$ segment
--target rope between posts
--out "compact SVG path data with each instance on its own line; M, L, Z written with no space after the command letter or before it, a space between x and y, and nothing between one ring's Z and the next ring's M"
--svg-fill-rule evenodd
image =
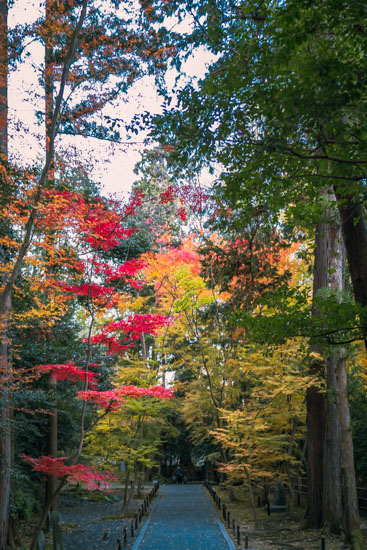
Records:
M303 478L292 478L291 480L294 485L294 491L297 497L297 505L300 506L301 502L301 497L307 497L308 493L308 489L307 482L306 478L302 477ZM359 510L367 511L367 487L357 487L357 494L358 504Z
M144 516L147 512L154 498L157 493L160 486L160 482L156 482L153 487L144 500L138 512L134 516L130 523L129 529L126 527L123 528L122 533L122 541L119 539L117 539L117 544L116 549L119 550L125 549L127 547L129 540L129 533L130 535L130 539L134 539L140 523L141 523Z
M206 482L205 481L204 485L209 492L220 512L221 510L224 522L227 525L228 529L232 529L232 533L237 542L239 547L241 543L241 531L239 523L234 519L236 518L231 518L231 514L227 509L225 503L222 503L220 498L213 486ZM248 535L246 535L244 539L245 549L249 548L248 547Z
M222 511L223 519L229 530L232 528L233 538L235 538L239 547L241 544L241 531L240 526L237 521L233 517L231 521L231 516L229 511L227 511L225 503L222 503L220 498L215 489L210 483L204 481L204 485L210 494L219 510L219 512ZM321 536L321 550L326 550L326 543L325 536ZM358 495L359 505L360 509L364 509L361 505L360 501L367 500L367 497ZM245 535L244 540L244 549L248 549L248 535ZM359 492L366 491L367 494L367 489L358 487L357 492L359 488ZM269 501L268 504L268 513L270 516L269 507ZM306 493L301 493L307 495L307 491ZM298 491L298 496L300 493Z

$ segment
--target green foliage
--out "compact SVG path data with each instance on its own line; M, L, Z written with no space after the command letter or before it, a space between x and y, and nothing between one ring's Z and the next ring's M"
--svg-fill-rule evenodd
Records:
M152 285L140 293L137 289L124 299L131 311L154 308L175 317L175 322L157 337L143 337L139 350L114 363L116 383L148 385L157 381L164 371L174 373L181 412L173 412L175 405L148 398L128 399L122 408L104 417L89 435L86 454L98 465L116 466L122 459L135 477L157 464L158 454L176 448L190 440L187 450L191 460L222 461L222 470L232 478L268 478L280 469L288 474L299 466L298 446L305 436L304 393L312 381L304 375L304 349L310 342L325 349L364 337L366 310L355 304L349 291L320 290L312 303L319 315L311 312L311 262L307 262L301 277L288 268L283 256L294 241L302 242L304 256L311 255L309 244L316 223L331 221L334 215L323 189L333 187L341 207L350 195L357 204L366 202L367 37L367 17L364 5L356 0L342 4L332 0L312 4L308 0L228 2L221 0L156 0L151 7L142 1L139 15L125 6L112 14L92 5L81 35L71 81L86 95L65 104L60 123L63 132L119 141L123 122L107 116L104 128L88 118L146 73L158 76L174 49L178 48L176 67L192 50L204 47L214 56L202 81L193 80L176 90L177 102L167 101L163 115L155 118L153 133L163 146L146 151L138 168L134 190L144 190L146 203L138 209L132 224L139 226L139 232L111 252L100 253L103 260L120 261L162 248L161 234L169 230L176 248L162 255L149 273ZM76 342L81 330L81 310L62 307L48 318L53 333L45 335L45 321L31 314L37 304L48 314L47 296L32 287L35 278L45 275L31 264L23 268L13 300L13 341L17 354L14 359L14 369L30 371L36 364L82 358L86 347ZM223 242L206 239L201 266L193 241L183 249L183 229L176 215L179 198L163 206L158 196L185 175L189 179L205 164L222 172L215 186L218 205L216 220L208 220L205 226L217 229ZM75 444L80 403L73 402L67 381L57 385L57 392L50 392L42 379L36 393L31 386L14 390L16 452L45 451L46 417L28 420L20 408L59 408L59 445L65 453ZM357 372L353 372L350 379L359 476L365 478L365 388ZM87 198L99 191L87 174L65 164L58 167L57 189L78 190ZM16 485L14 504L22 518L30 516L37 503L31 492L20 493ZM169 33L162 23L165 15L193 21L186 34ZM66 37L60 29L54 37L53 52L55 67L59 68ZM16 196L16 186L7 184L1 201L6 203ZM102 386L109 387L109 362L103 356ZM0 236L14 237L5 225L0 224ZM74 19L74 5L66 8L66 16ZM87 56L89 61L86 74L79 70ZM95 101L95 90L100 92L101 104ZM3 249L3 256L10 259L11 251ZM19 325L23 315L28 324Z
M235 242L236 248L232 251L227 242L217 244L214 240L206 246L212 252L204 260L204 268L199 276L198 256L190 252L189 243L184 243L182 249L170 254L169 263L165 253L150 256L147 271L158 289L158 305L163 312L174 311L176 319L159 340L160 352L165 359L165 368L175 374L176 395L180 398L181 412L192 448L191 457L204 463L221 463L226 474L241 479L241 469L257 471L250 476L257 479L270 474L286 464L293 472L298 463L297 458L298 446L304 436L305 414L304 395L310 381L304 374L303 358L305 342L299 341L270 349L268 345L253 347L250 342L257 339L256 324L250 320L257 319L256 310L261 303L261 293L265 297L267 283L274 274L285 273L285 281L290 277L285 267L289 258L285 257L281 268L275 263L276 249L266 252L266 247L261 248L261 254L269 255L269 271L258 262L258 276L255 268L250 279L251 268L246 263L250 254L246 241ZM238 319L248 311L249 325L244 328L242 322L228 323L228 311L233 312L240 299L232 300L236 292L248 306L239 310ZM221 274L226 268L234 279L221 282ZM241 450L233 447L240 437ZM267 315L265 304L259 319ZM248 290L246 284L249 280L255 284ZM203 278L203 274L214 277L208 281ZM240 424L241 437L235 431ZM238 250L243 242L245 250ZM256 286L257 275L260 283Z
M288 342L285 346L275 348L271 353L266 349L259 347L248 348L243 356L240 369L246 381L247 392L243 394L241 405L235 409L221 409L223 426L211 432L228 453L226 461L222 462L221 469L228 475L230 480L257 481L274 478L275 474L289 479L291 475L296 475L301 466L299 448L305 436L305 410L304 395L307 387L318 382L306 375L307 368L303 361L301 348L298 342Z
M173 406L171 403L148 397L142 397L138 399L128 398L120 409L109 414L98 423L87 437L86 456L100 467L115 467L125 460L126 469L133 474L134 480L146 469L157 465L157 457L160 445L161 434L166 430L166 419ZM137 382L144 387L151 385L155 377L155 371L147 368L138 356L133 356L118 367L115 377L115 385L131 385Z
M22 483L14 491L12 505L13 510L14 508L14 515L21 520L28 520L36 514L40 510L41 504L39 497L38 487L32 486L27 483L26 479L23 479Z
M340 5L331 0L319 5L303 0L232 3L208 0L204 2L172 3L171 10L194 15L192 35L185 36L187 47L204 45L214 55L204 78L198 83L190 83L177 91L178 98L177 107L167 109L162 116L156 118L155 134L164 142L175 143L175 160L183 169L188 160L198 165L215 161L222 167L221 184L218 188L219 197L223 194L223 185L235 211L241 207L244 219L249 220L260 206L272 216L282 213L287 225L308 227L322 219L321 191L326 186L336 186L341 197L348 192L356 201L365 199L364 189L366 145L365 125L366 113L366 37L363 30L366 20L365 10L357 0Z

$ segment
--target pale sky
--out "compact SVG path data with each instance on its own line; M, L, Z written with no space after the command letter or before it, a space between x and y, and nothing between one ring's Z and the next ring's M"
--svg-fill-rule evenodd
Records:
M44 111L42 93L42 88L38 82L39 68L43 60L44 52L41 44L34 43L28 49L30 54L10 77L9 109L10 125L10 153L23 164L32 164L37 158L42 162L44 143L44 128L37 125L35 111ZM92 179L102 183L106 193L127 193L136 177L133 171L135 165L141 158L139 152L145 148L143 141L147 134L142 133L134 138L137 143L133 145L103 143L97 139L65 136L60 140L63 146L74 145L91 168ZM132 87L127 99L107 109L105 114L126 120L130 119L135 114L147 111L159 113L161 98L155 93L153 78L145 77ZM42 13L41 3L33 0L15 0L14 5L9 11L9 26L34 20ZM203 51L186 63L185 70L190 76L201 77L205 72L205 66L209 59L209 55ZM171 73L168 78L173 82L175 76Z

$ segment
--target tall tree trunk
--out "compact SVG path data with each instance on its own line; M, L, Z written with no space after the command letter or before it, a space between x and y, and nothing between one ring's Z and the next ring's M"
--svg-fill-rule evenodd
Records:
M360 525L356 483L351 423L347 387L347 376L345 355L341 349L340 356L337 360L336 379L336 401L337 403L341 437L341 465L343 489L344 511L344 524L346 540L351 544L352 550L363 550L364 547L363 536L360 529Z
M11 430L10 385L11 373L9 357L8 332L8 323L11 306L10 292L5 301L0 317L0 550L6 550L9 526L10 477L11 469L12 447ZM0 0L0 152L2 159L6 161L8 157L8 65L7 34L8 26L7 22L8 10L7 0ZM5 247L0 248L0 262L4 268L7 260ZM7 280L6 270L4 270L0 279L2 284L6 284Z
M317 385L308 388L306 394L307 418L308 484L308 505L307 526L311 528L320 528L323 523L323 481L324 459L325 415L325 397ZM319 224L316 229L314 270L313 293L314 298L319 290L327 286L328 229L326 224ZM322 349L311 345L309 368L311 376L325 377L325 362L322 356ZM317 315L316 307L313 307L313 316Z
M337 354L329 352L327 359L327 380L326 413L325 453L324 472L324 521L328 526L331 533L340 534L342 523L342 499L340 449L340 440L341 436L339 424L338 407L336 400L336 387ZM333 224L328 227L329 244L328 257L328 287L335 291L343 291L344 254L341 229L340 224ZM329 197L332 201L336 200L333 193L330 189ZM338 214L334 211L333 218Z
M123 516L126 513L128 505L128 488L130 480L130 470L128 464L126 464L125 471L125 482L124 486L123 503L123 507L122 512Z
M363 207L360 202L355 202L355 197L348 195L341 189L339 185L334 185L334 191L338 202L338 206L341 222L344 242L355 300L362 306L367 307L367 230L365 217ZM367 314L362 318L363 333L366 350L367 350Z
M148 368L147 359L147 351L145 337L144 332L142 332L141 335L141 341L143 357L145 363Z
M326 431L325 435L324 490L323 500L324 512L324 522L328 527L331 533L339 535L342 524L342 506L341 497L342 493L341 480L340 445L340 434L338 414L335 391L336 385L336 376L337 360L335 356L330 355L327 359L327 384L326 407Z
M8 11L7 0L0 0L0 152L7 160L8 150L8 62L7 39L7 32L8 26L7 21Z
M54 97L54 70L52 61L53 51L53 35L49 30L45 37L45 63L44 82L45 104L45 131L46 149L48 152L52 136L53 104ZM57 421L57 407L54 405L48 418L48 453L52 458L57 458L58 449L57 444L58 440ZM50 501L57 487L57 478L53 475L48 475L46 486L46 503ZM46 22L51 27L53 7L54 0L46 0L45 9L45 14ZM49 388L53 395L52 397L56 400L56 393L57 381L50 376L49 383ZM54 163L52 160L48 173L48 179L53 185L55 177ZM58 506L58 500L56 496L51 509L56 510ZM51 265L48 269L48 275L54 274L54 266Z
M11 305L9 296L7 302L7 308L4 314L0 320L1 325L0 342L0 364L1 368L0 385L0 550L6 550L9 524L9 516L11 459L11 414L10 393L11 371L9 361L8 338L8 321Z
M44 82L45 104L45 127L46 151L49 152L52 139L53 125L52 126L54 107L54 68L52 60L53 56L53 34L51 30L53 17L53 8L54 0L46 0L45 13L46 22L49 26L49 29L45 37L45 57ZM53 182L54 180L54 162L53 158L48 171L47 179Z
M47 181L49 171L53 164L54 156L55 139L59 128L62 103L64 100L64 94L71 65L74 60L80 34L87 12L88 4L88 0L83 0L81 6L80 14L71 36L69 46L64 61L60 82L59 90L55 101L50 130L50 138L46 148L45 162L42 170L34 197L30 214L24 229L25 234L11 272L5 285L0 294L0 316L3 316L6 310L8 298L11 293L16 280L18 276L28 249L32 239L33 231L37 215L37 208L42 196L42 193ZM0 0L2 6L3 0Z
M353 286L356 301L367 306L367 255L367 248L366 225L362 205L354 205L347 201L339 205L342 226L334 226L331 230L330 286L335 290L343 290L344 255L342 239L343 234ZM346 357L345 350L341 348L333 356L334 366L335 397L340 433L340 446L341 476L343 491L344 517L344 529L346 538L353 550L360 550L364 548L363 537L360 530L360 525L354 461L354 456L347 382ZM361 241L353 241L359 233L364 233ZM367 333L364 329L365 342L367 346ZM362 320L364 327L366 322Z
M288 506L288 510L291 518L295 517L294 516L294 497L295 493L294 488L295 483L294 482L291 469L290 460L293 454L293 449L295 441L295 437L298 424L298 418L293 418L290 422L290 434L288 447L287 452L289 458L286 462L286 468L288 480L289 499Z
M250 500L251 507L253 515L254 521L254 527L256 531L258 524L258 517L253 490L252 482L251 477L249 473L247 473L248 488Z
M58 452L58 437L57 414L57 408L55 404L52 408L48 417L48 455L54 458L57 458ZM46 494L46 503L50 501L56 490L57 486L57 479L55 475L47 475ZM53 394L52 398L56 400L56 395L57 381L50 377L49 382L49 387ZM56 497L51 508L53 510L57 510L58 505L58 501L57 497Z
M358 505L354 464L353 448L347 386L346 359L346 354L344 349L340 347L328 351L327 363L327 397L326 401L327 419L325 435L324 474L323 484L324 494L324 521L328 523L331 532L339 532L343 516L344 518L344 529L347 541L351 543L353 550L361 550L363 546L363 538L360 531ZM344 255L341 226L335 223L329 226L324 226L320 232L320 238L323 242L322 246L316 247L323 254L324 258L322 262L315 258L315 265L320 261L317 285L321 285L326 282L326 286L336 292L343 290ZM329 189L328 198L333 201L335 196ZM342 513L342 499L345 508ZM356 224L364 220L355 220Z

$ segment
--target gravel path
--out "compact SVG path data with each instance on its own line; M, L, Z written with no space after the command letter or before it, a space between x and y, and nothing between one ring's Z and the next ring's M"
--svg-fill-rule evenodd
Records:
M99 504L101 503L83 505L79 507L60 509L63 522L67 524L78 524L78 527L67 529L70 532L65 533L63 538L65 550L116 550L117 546L117 539L122 540L122 529L129 524L129 520L117 519L100 519L120 514L122 507L122 501L113 503Z
M169 485L161 489L156 506L152 510L145 527L143 526L142 534L135 543L133 550L234 550L234 546L226 536L224 528L211 504L209 498L201 485Z

